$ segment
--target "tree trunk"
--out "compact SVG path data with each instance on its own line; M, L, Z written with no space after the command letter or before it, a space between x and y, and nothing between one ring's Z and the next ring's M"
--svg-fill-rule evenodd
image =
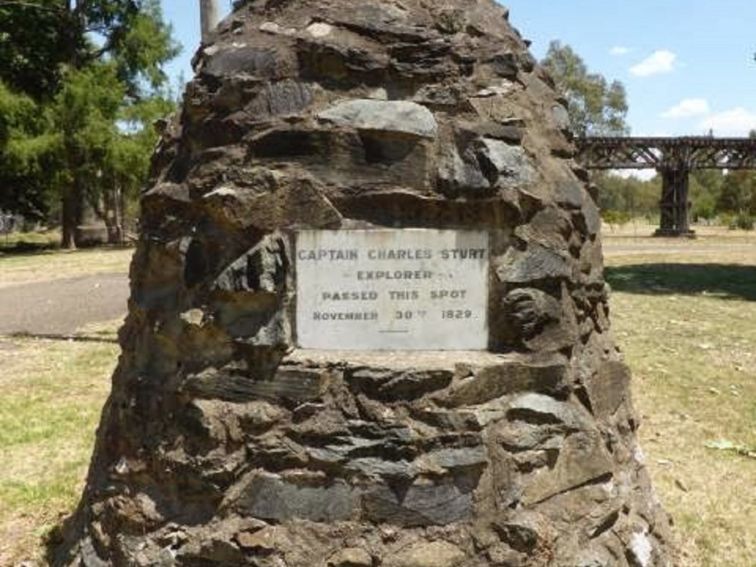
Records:
M119 222L121 229L121 244L125 244L127 237L127 231L128 227L126 221L126 204L125 191L122 187L119 193Z
M111 189L106 190L104 197L105 203L105 207L103 219L106 224L108 233L108 244L123 244L123 232L122 215L120 209L120 198L121 190L114 182Z
M77 228L84 223L84 216L87 205L85 201L86 197L86 192L79 171L76 159L69 153L68 165L69 169L72 173L72 179L64 188L62 192L62 248L67 249L75 249L79 247L77 240Z
M79 223L81 207L80 196L80 191L77 190L77 183L74 182L64 188L61 198L62 206L61 222L62 230L62 240L61 244L62 248L72 250L76 248L75 239L75 231Z

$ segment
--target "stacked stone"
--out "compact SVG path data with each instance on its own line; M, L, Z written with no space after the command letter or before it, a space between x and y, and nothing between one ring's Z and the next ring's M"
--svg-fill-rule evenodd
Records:
M667 518L654 498L636 441L637 423L629 395L629 376L610 334L597 211L584 170L574 163L565 103L507 20L507 11L490 0L255 0L241 3L195 60L196 77L189 85L181 115L165 128L142 204L142 234L133 264L130 313L120 336L123 352L103 418L85 493L56 560L63 565L252 565L262 567L650 566L667 564ZM296 349L294 267L290 234L298 229L387 228L481 228L491 235L489 351L400 353L307 351Z

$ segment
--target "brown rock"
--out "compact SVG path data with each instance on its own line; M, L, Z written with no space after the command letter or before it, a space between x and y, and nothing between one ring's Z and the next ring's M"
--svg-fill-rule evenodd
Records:
M605 448L598 432L590 433L577 433L567 437L560 451L555 467L551 470L541 470L525 488L524 501L526 505L531 505L590 482L596 482L600 480L608 480L613 470L613 464L610 455Z
M442 541L435 541L426 543L416 544L392 556L387 557L385 561L386 567L456 567L464 562L466 556L462 550L455 545Z
M357 548L346 548L341 550L328 559L327 564L328 567L372 567L373 563L373 558L368 552L363 549Z
M595 414L601 418L606 418L612 415L617 411L621 404L629 400L630 371L626 365L618 361L606 361L600 367L595 375L590 378L587 388L592 408Z
M269 555L280 549L285 541L285 531L278 527L272 526L253 532L241 532L236 537L236 541L241 548L262 555Z
M471 376L460 381L454 385L448 395L438 398L438 402L445 405L460 406L482 404L505 395L530 390L540 391L556 394L564 390L566 368L562 359L556 357L539 360L508 361L494 366L489 366L475 370Z

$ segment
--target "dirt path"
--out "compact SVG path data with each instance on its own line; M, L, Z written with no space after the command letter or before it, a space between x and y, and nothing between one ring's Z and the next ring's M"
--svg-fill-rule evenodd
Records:
M70 335L86 324L115 319L126 314L129 293L128 276L122 273L89 276L12 286L0 288L0 334L27 333L34 335Z

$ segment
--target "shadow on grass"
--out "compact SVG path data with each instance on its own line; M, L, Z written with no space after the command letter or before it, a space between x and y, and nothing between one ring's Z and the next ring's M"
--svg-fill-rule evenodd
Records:
M659 263L632 265L606 268L606 278L613 290L626 293L651 295L682 294L694 295L702 294L729 299L742 299L756 302L756 266L716 264L665 264Z
M104 252L115 252L123 250L134 249L134 243L118 244L105 244L95 247L85 247L72 250L64 250L58 245L39 245L26 243L21 245L8 247L0 246L0 261L4 258L32 258L36 256L53 255L58 253L67 254L76 254L80 252L89 252L93 251Z
M23 332L17 332L6 335L8 337L18 339L29 339L50 340L68 342L112 343L114 344L118 343L118 339L108 335L100 336L76 335L35 333Z
M6 243L2 242L2 237L0 237L0 253L10 255L29 255L37 253L55 251L60 249L60 245L58 243L46 242L20 242Z

